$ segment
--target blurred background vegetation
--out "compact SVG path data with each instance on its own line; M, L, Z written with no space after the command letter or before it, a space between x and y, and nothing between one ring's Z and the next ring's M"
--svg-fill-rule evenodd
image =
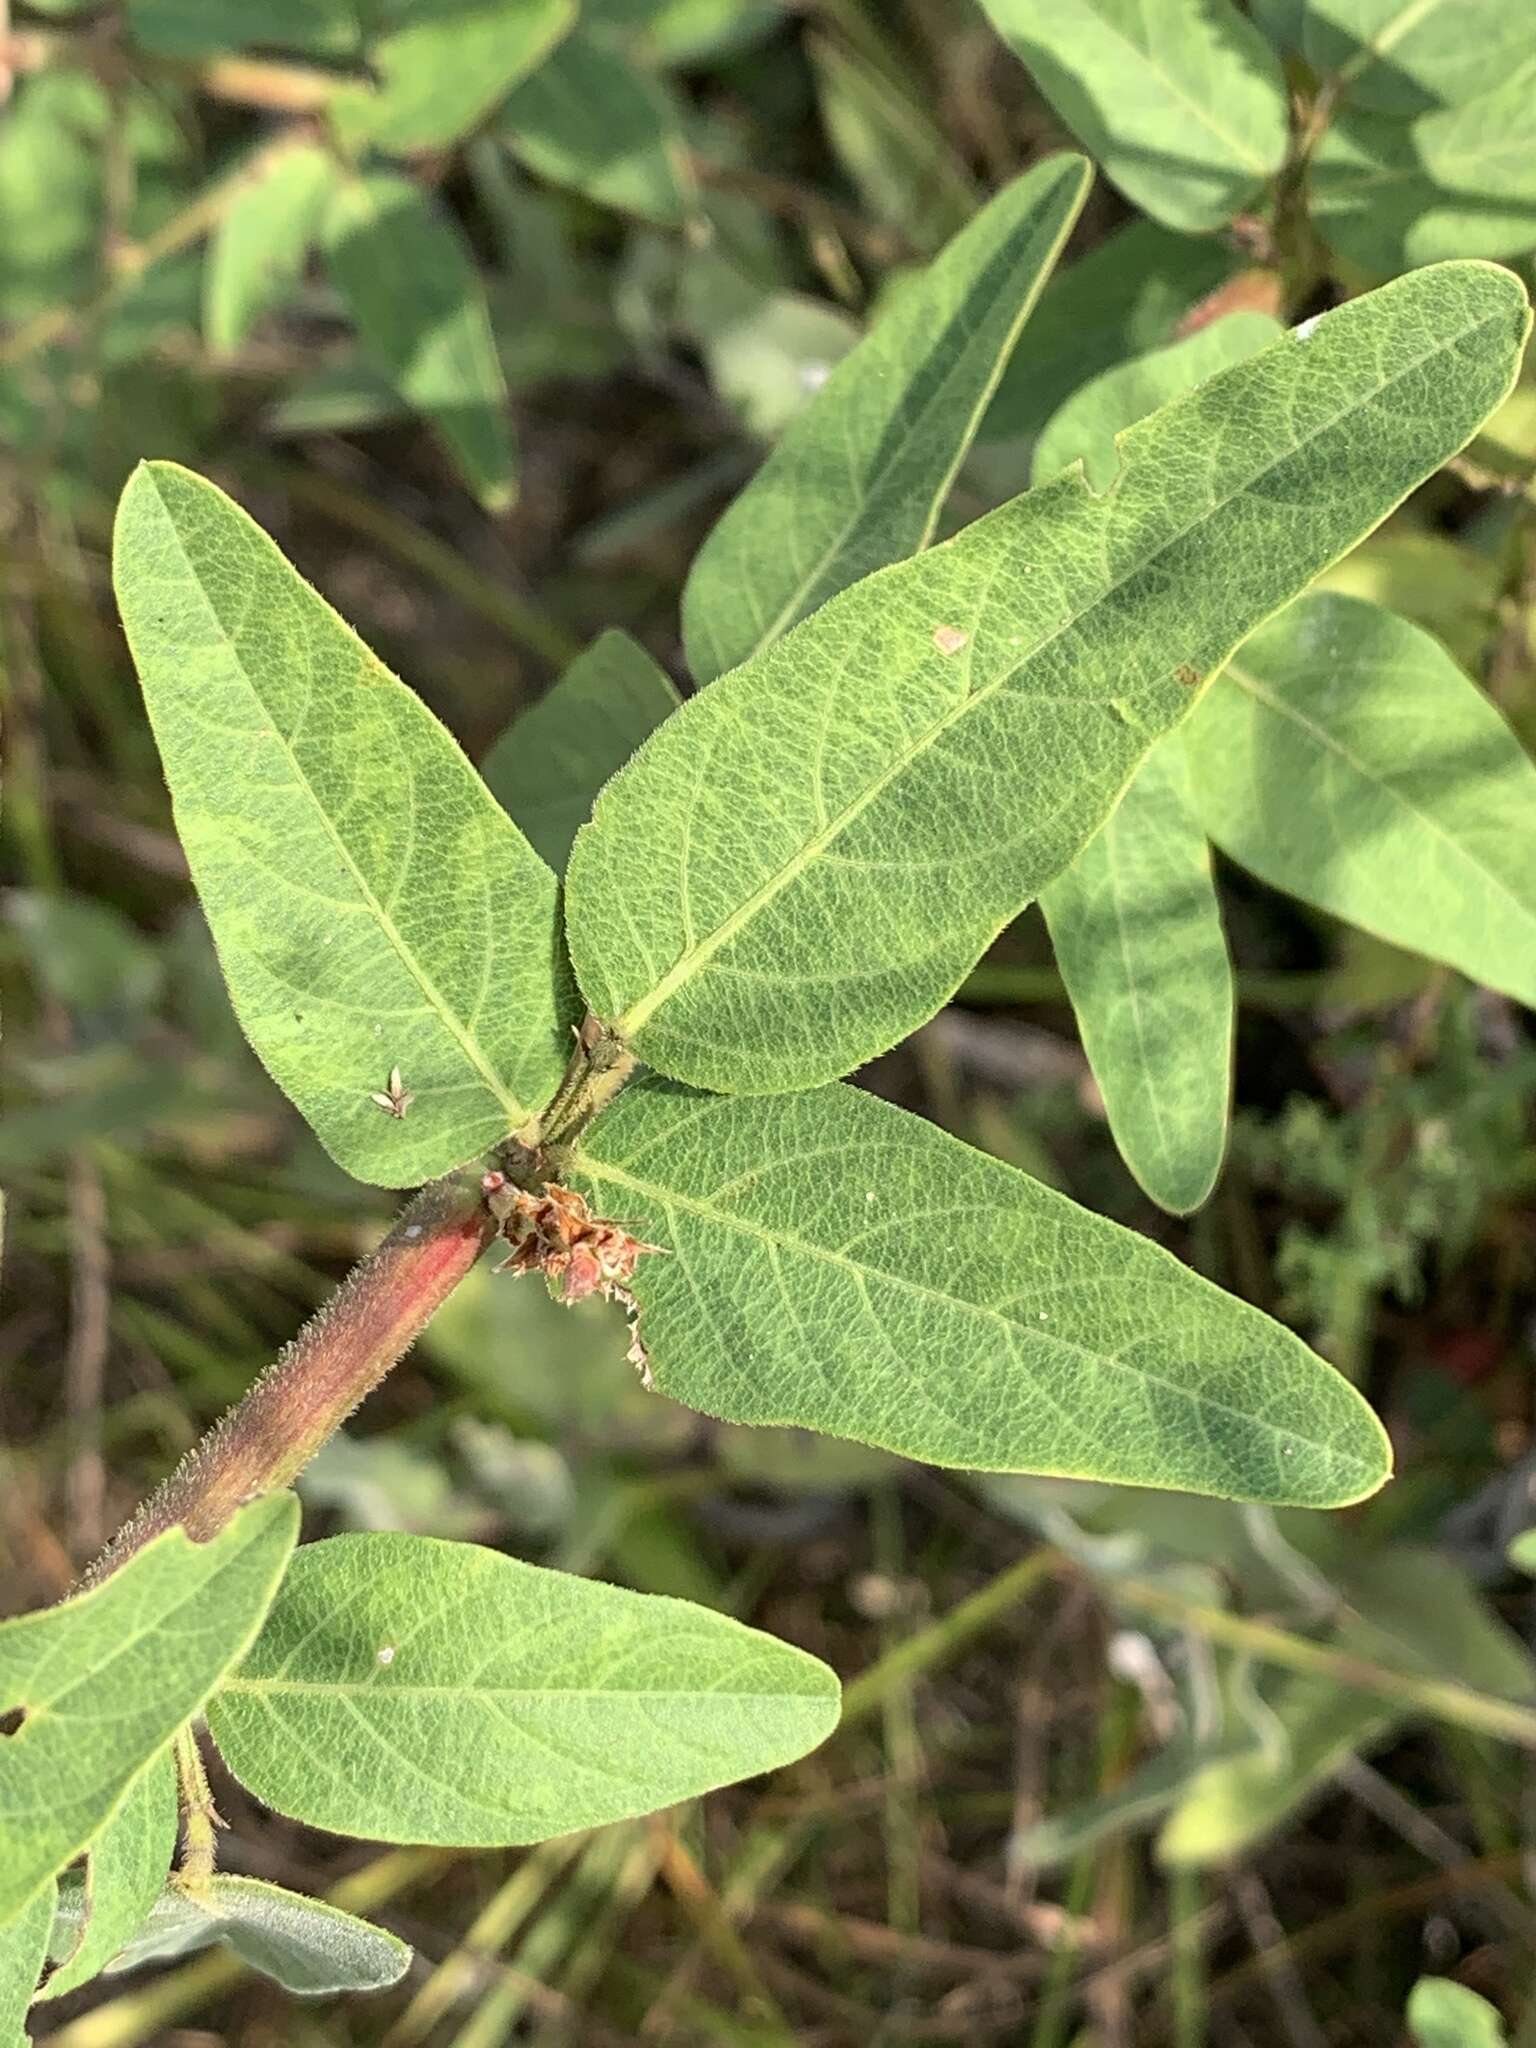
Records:
M1007 932L952 1006L865 1082L1156 1239L1300 1330L1364 1388L1393 1431L1401 1477L1378 1501L1336 1518L915 1467L854 1446L712 1425L638 1388L611 1313L475 1274L389 1383L301 1481L310 1529L398 1527L453 1536L734 1611L828 1658L852 1683L844 1730L795 1769L675 1813L522 1853L378 1852L264 1815L225 1782L225 1866L326 1893L399 1929L420 1956L388 1999L299 2006L219 1955L79 1993L38 2022L59 2048L166 2043L705 2043L1376 2044L1536 2044L1536 1669L1520 1534L1534 1519L1531 1384L1536 1338L1536 1040L1515 1005L1310 912L1224 864L1223 903L1240 982L1235 1139L1216 1197L1188 1222L1155 1211L1117 1160L1036 915ZM479 758L603 626L626 626L679 678L678 589L708 524L899 281L1013 174L1071 138L981 12L956 0L586 0L378 0L35 0L0 37L10 95L0 132L0 653L5 709L0 1540L4 1612L49 1601L377 1237L391 1205L335 1170L243 1046L194 902L108 587L111 508L138 456L174 456L218 478ZM1102 179L957 487L956 523L1024 487L1040 427L1086 377L1239 308L1297 317L1429 250L1353 222L1334 248L1255 215L1197 237L1138 218ZM1536 399L1524 386L1483 439L1331 577L1437 633L1529 740L1536 731L1531 503ZM347 155L373 164L366 205L331 205L326 187ZM1404 2013L1422 1976L1456 1979L1488 2006L1445 1994Z

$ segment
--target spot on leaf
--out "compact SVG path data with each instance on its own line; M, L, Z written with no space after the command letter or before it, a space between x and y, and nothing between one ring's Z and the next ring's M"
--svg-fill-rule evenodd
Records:
M952 655L958 652L968 644L970 634L953 626L941 624L935 628L932 636L934 645L942 654Z

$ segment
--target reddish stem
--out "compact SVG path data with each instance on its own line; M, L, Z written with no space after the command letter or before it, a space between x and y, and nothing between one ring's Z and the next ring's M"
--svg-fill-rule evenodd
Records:
M160 1532L180 1523L196 1541L211 1539L247 1502L290 1484L321 1446L402 1357L431 1316L473 1266L498 1229L484 1201L477 1173L465 1172L428 1185L414 1198L372 1255L366 1258L237 1404L193 1450L118 1535L87 1575L86 1583L98 1582Z

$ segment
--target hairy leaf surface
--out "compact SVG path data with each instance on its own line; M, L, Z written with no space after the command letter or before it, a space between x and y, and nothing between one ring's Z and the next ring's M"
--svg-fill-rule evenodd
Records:
M49 1934L53 1921L56 1886L46 1880L19 1913L0 1927L0 2048L30 2048L23 2023L45 1960Z
M1335 593L1318 593L1290 608L1249 642L1214 685L1184 731L1197 810L1215 843L1261 879L1397 944L1446 962L1475 979L1536 1007L1536 769L1499 712L1429 634L1373 604Z
M0 1925L8 1920L113 1817L135 1780L181 1725L199 1710L214 1682L252 1643L297 1536L297 1501L286 1493L254 1502L211 1542L196 1545L178 1528L153 1540L99 1585L55 1607L0 1623L0 1715L23 1709L21 1725L0 1741Z
M1182 1214L1200 1206L1212 1188L1224 1153L1231 1082L1234 987L1205 832L1192 804L1187 767L1176 736L1158 743L1145 759L1116 810L1078 856L1042 893L1041 907L1117 1146L1141 1186L1163 1207Z
M659 1080L629 1088L584 1138L575 1173L594 1204L670 1253L643 1259L634 1284L656 1385L689 1405L732 1422L804 1425L945 1466L1091 1477L1257 1500L1333 1506L1375 1490L1390 1458L1382 1428L1352 1387L1288 1331L1193 1273L1161 1249L902 1111L843 1085L766 1101L707 1097Z
M84 1879L66 1879L60 1890L53 1945L61 1963L41 1996L54 1999L92 1980L120 1953L148 1916L165 1883L177 1845L179 1820L177 1775L173 1752L165 1748L131 1787L116 1814L90 1846ZM60 1935L67 1941L60 1954Z
M673 1599L642 1595L535 1567L475 1546L401 1534L367 1534L311 1543L300 1552L258 1643L209 1705L209 1724L230 1768L260 1800L309 1824L384 1840L462 1845L526 1843L648 1811L792 1760L820 1742L838 1719L838 1682L817 1660L729 1618Z
M487 785L544 860L558 873L564 868L577 828L588 818L597 793L647 737L678 706L679 698L671 679L636 641L620 630L608 630L577 657L542 698L517 717L480 765Z
M1285 82L1273 49L1230 0L982 0L984 10L1058 113L1129 199L1169 227L1192 231L1216 228L1231 220L1281 167L1287 145Z
M842 361L712 531L692 567L683 597L684 636L690 667L701 684L747 660L856 578L923 548L1010 354L1083 202L1092 174L1079 157L1053 156L998 194L901 295L867 337Z
M358 328L364 351L406 402L430 420L481 503L490 511L504 510L515 498L516 484L504 378L492 331L482 280L456 226L415 181L392 173L370 173L341 184L325 211L323 239L327 267Z
M868 578L831 600L785 639L684 705L607 786L571 852L566 903L572 954L586 998L655 1068L703 1086L758 1094L825 1081L891 1045L941 1005L995 935L1078 851L1110 812L1151 743L1174 726L1240 641L1364 534L1473 432L1509 389L1529 321L1525 293L1513 275L1473 263L1414 272L1233 367L1125 432L1115 487L1096 497L1072 471L977 522L953 540Z
M445 1172L520 1125L553 1091L569 1049L557 969L557 884L429 710L385 669L252 521L214 486L168 463L141 466L123 494L115 542L116 590L174 801L176 820L242 1024L257 1052L339 1163L362 1179L402 1187ZM397 1066L414 1101L402 1120L372 1102Z

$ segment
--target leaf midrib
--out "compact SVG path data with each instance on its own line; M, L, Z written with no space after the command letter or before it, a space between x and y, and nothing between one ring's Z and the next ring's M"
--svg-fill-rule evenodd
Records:
M690 952L686 950L648 992L613 1021L618 1034L631 1038L799 875L900 776L953 725L1008 686L1048 649L1172 549L1219 515L1277 469L1412 376L1426 364L1497 319L1492 313L1475 321L1451 339L1443 339L1372 390L1368 396L1340 410L1203 511L1197 518L1176 530L1032 646L1024 657L994 682L962 696L955 705L914 738L881 772L779 869L771 874Z
M355 1704L370 1697L389 1701L423 1699L525 1701L534 1703L568 1701L637 1701L708 1706L718 1701L787 1705L826 1705L826 1695L814 1693L735 1691L713 1688L690 1691L643 1691L637 1689L466 1685L462 1683L427 1684L361 1681L273 1680L232 1677L219 1682L216 1693L221 1698L235 1691L269 1699L277 1695L319 1696L330 1700L345 1699Z
M1162 69L1149 48L1143 48L1123 32L1116 24L1094 8L1093 13L1107 35L1132 53L1157 82L1164 86L1173 102L1184 108L1212 136L1227 147L1235 160L1251 169L1261 180L1269 177L1272 169L1265 160L1251 154L1243 142L1216 123L1198 99L1190 96L1175 77Z
M1070 1352L1093 1366L1130 1377L1139 1385L1156 1387L1192 1404L1294 1444L1302 1445L1339 1465L1368 1475L1374 1468L1324 1440L1308 1437L1292 1425L1281 1426L1113 1356L1061 1336L1058 1331L1039 1331L992 1305L955 1296L901 1271L864 1264L831 1247L785 1231L772 1231L737 1212L719 1211L706 1199L695 1198L582 1155L577 1164L593 1180L605 1180L659 1203L664 1210L675 1206L715 1226L757 1239L770 1252L803 1256L844 1270L865 1286L870 1278L948 1311L974 1314L998 1323L1015 1339L1028 1334L1038 1342Z
M1426 828L1459 860L1467 863L1506 901L1526 924L1536 923L1536 912L1513 891L1504 876L1484 862L1470 846L1447 831L1431 811L1412 801L1399 787L1361 759L1326 728L1268 689L1254 674L1233 661L1225 670L1234 682L1279 719L1290 722L1309 736L1324 752L1332 753L1391 803Z
M526 1120L529 1111L508 1092L476 1041L460 1022L421 965L371 887L321 801L288 736L283 732L245 663L235 637L215 612L174 516L156 484L156 494L188 576L234 659L237 671L276 742L294 780L312 808L370 915L436 1016L507 1115L512 1128ZM371 664L376 659L358 642L358 653Z

